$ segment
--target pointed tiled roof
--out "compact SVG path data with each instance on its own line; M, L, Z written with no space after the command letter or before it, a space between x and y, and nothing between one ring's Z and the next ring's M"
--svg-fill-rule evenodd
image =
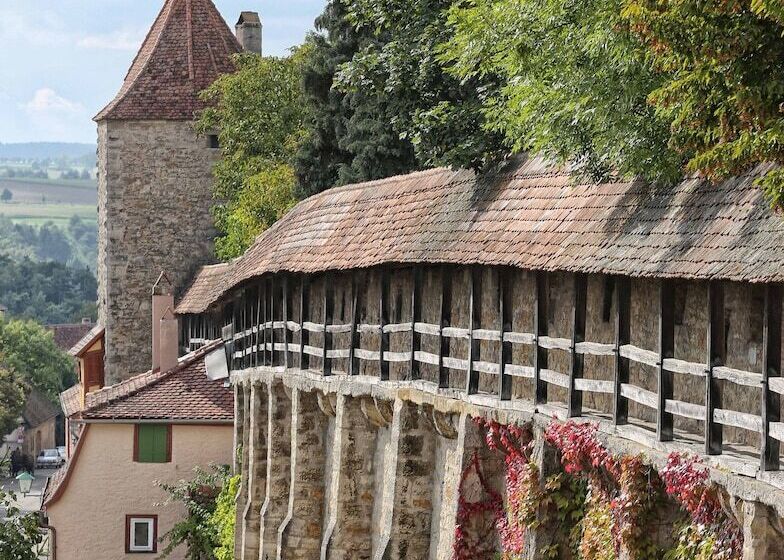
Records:
M94 120L192 120L195 112L205 107L197 96L220 75L234 71L232 55L241 51L240 45L211 0L167 0L132 64L121 89L113 101L96 116Z

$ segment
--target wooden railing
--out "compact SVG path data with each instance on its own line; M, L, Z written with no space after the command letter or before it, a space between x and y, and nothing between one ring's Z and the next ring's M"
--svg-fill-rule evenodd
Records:
M309 276L269 276L253 287L242 291L225 322L232 326L233 370L259 366L280 366L311 369L311 356L319 359L323 376L334 375L334 360L347 359L347 375L358 374L361 362L376 362L381 380L390 380L390 364L408 364L407 379L418 380L423 363L437 367L437 387L449 388L451 370L465 372L465 394L472 395L480 390L480 374L497 375L497 398L511 400L513 378L533 379L536 405L546 403L550 384L567 390L567 417L582 417L584 393L612 395L614 422L619 425L628 423L630 400L655 411L658 440L672 441L675 416L703 422L705 453L715 455L723 453L722 426L729 426L761 434L761 470L779 470L779 445L784 439L784 423L780 421L780 395L784 394L784 380L781 376L781 286L772 284L765 287L763 350L764 374L726 367L724 288L721 282L710 282L707 315L707 355L704 364L675 358L674 282L660 280L658 352L631 345L631 287L629 277L614 277L615 337L613 344L586 341L587 275L574 274L570 338L552 337L548 331L548 274L536 273L533 332L513 332L513 285L510 268L497 268L497 325L493 328L481 328L481 268L473 267L469 279L468 326L452 326L452 267L442 267L439 301L440 324L422 322L422 268L413 268L410 318L404 322L390 323L389 298L390 268L380 270L379 324L361 324L358 303L361 271L352 275L350 321L334 324L334 277L327 272L321 302L310 302ZM761 410L757 415L723 408L719 381L760 389ZM704 379L705 405L676 400L673 395L675 374ZM583 378L585 355L614 357L614 374L608 379ZM658 371L656 392L629 383L631 363L646 365ZM187 322L189 348L193 348L218 332L213 323ZM567 372L556 371L548 366L551 352L568 353L570 366ZM533 349L533 365L513 363L513 348L524 345ZM401 333L410 333L410 347L404 351L390 351L390 339ZM489 361L479 355L482 340L499 343L496 359ZM376 334L380 339L378 351L360 347L361 334ZM451 339L467 340L467 353L462 356L449 355ZM291 316L292 282L297 282L299 317ZM421 350L424 337L435 339L438 353ZM336 349L333 344L336 334L348 335L349 346ZM323 320L316 323L309 320L312 307L320 304ZM316 347L309 341L316 332L324 342Z

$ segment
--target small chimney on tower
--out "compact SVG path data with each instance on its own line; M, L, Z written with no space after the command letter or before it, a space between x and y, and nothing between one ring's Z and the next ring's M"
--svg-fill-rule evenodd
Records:
M262 55L262 25L258 12L244 11L243 10L235 27L236 36L240 44L245 51Z
M162 347L161 327L162 319L166 310L174 307L174 297L172 293L172 285L168 277L165 272L161 272L152 290L152 370L163 369L162 356L167 350ZM176 337L174 343L175 361L176 363L177 342Z
M159 323L160 335L160 369L162 372L170 370L178 365L178 354L179 324L177 319L173 312L171 307L167 307L164 311Z

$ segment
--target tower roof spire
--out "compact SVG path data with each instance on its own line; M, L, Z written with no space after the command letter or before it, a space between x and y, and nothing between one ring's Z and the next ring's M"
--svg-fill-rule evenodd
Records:
M222 74L232 72L234 68L231 56L243 50L211 0L167 0L137 54L116 97L96 116L94 120L192 120L195 112L205 107L203 103L197 95Z

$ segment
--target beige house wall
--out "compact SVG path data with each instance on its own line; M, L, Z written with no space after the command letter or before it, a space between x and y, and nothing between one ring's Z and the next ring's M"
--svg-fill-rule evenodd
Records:
M174 425L172 431L172 462L164 464L133 463L134 429L133 424L92 424L89 429L62 497L47 508L50 523L56 530L57 560L110 560L156 558L156 553L125 553L125 518L127 514L158 515L158 536L164 535L184 514L182 507L174 505L164 506L158 505L167 497L154 481L172 482L192 478L195 465L206 467L211 463L232 464L233 429L232 425ZM170 557L174 560L184 559L184 551L181 547Z

